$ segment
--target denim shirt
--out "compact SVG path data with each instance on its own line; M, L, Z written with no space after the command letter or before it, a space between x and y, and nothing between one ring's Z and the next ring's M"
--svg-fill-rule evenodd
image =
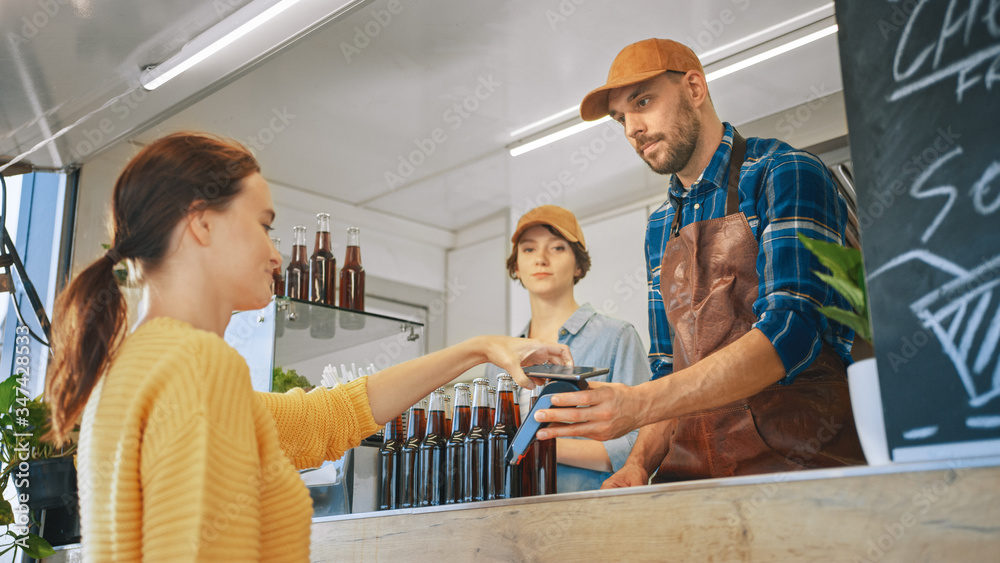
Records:
M584 304L578 308L559 330L558 343L568 345L576 365L610 369L608 374L589 378L594 381L614 382L632 386L651 380L651 373L644 347L635 328L628 322L598 314L590 304ZM559 493L597 489L612 474L559 464L557 471L557 489ZM621 469L630 453L638 432L637 430L621 437L603 442L611 462L613 471ZM504 372L494 364L487 364L485 377L489 378L492 386L496 384L497 374ZM530 322L518 336L524 338L528 337ZM528 410L522 407L522 416L527 416Z

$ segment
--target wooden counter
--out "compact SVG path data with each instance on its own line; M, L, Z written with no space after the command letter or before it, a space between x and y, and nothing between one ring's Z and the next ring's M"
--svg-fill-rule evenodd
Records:
M312 532L313 561L679 561L844 562L894 561L977 562L1000 561L1000 457L969 460L813 471L680 483L469 504L316 519Z
M316 561L517 561L868 562L1000 562L1000 457L963 460L811 471L670 484L408 510L317 518L312 527L312 559ZM80 561L79 547L62 548L45 562Z

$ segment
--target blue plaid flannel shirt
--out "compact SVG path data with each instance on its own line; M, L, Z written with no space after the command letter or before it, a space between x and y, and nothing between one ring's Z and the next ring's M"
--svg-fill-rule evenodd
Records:
M797 233L831 242L844 243L846 205L827 169L818 158L775 139L748 138L746 154L739 183L739 210L743 212L758 243L757 269L760 291L753 307L757 327L772 342L784 365L787 374L782 383L788 384L816 358L824 341L849 365L853 331L828 319L817 311L819 306L832 305L850 309L845 300L813 274L813 270L826 271L797 238ZM649 357L654 380L672 373L672 344L660 288L660 266L675 211L668 200L649 217L645 242L646 250L651 347ZM671 194L684 200L681 225L725 216L727 172L731 153L733 127L726 122L723 140L700 179L688 191L672 176L669 188Z

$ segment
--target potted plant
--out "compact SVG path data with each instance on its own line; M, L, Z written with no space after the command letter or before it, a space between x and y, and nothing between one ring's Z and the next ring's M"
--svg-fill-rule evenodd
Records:
M798 237L804 246L814 254L829 273L813 272L846 299L853 309L847 310L831 306L819 307L819 311L830 319L838 322L854 330L857 336L871 343L872 333L868 305L868 298L861 250L810 238L800 233ZM847 368L852 408L862 447L869 465L885 464L889 461L877 367L875 358L868 358L854 363Z
M13 483L19 506L16 514L10 502L0 498L0 525L8 527L3 537L11 539L11 543L0 545L0 555L19 547L30 557L40 559L55 553L49 541L30 531L36 524L35 517L38 510L68 507L70 523L63 525L78 536L79 525L76 504L76 474L72 456L75 450L75 431L69 446L57 448L42 439L49 429L49 406L39 398L29 399L20 392L21 382L18 375L13 375L0 385L0 492L6 492L8 484Z

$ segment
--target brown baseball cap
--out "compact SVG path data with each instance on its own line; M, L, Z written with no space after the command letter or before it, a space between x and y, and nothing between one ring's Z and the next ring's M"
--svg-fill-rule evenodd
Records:
M548 225L554 228L569 242L579 242L586 250L586 245L582 231L574 214L566 209L555 205L542 205L527 212L520 218L511 240L512 244L517 245L519 239L526 230L539 225Z
M608 115L608 98L610 90L639 83L667 71L687 72L695 69L704 74L703 68L698 58L692 50L683 44L671 40L653 38L634 43L624 48L613 61L606 84L587 93L580 106L581 117L587 121L593 121Z

